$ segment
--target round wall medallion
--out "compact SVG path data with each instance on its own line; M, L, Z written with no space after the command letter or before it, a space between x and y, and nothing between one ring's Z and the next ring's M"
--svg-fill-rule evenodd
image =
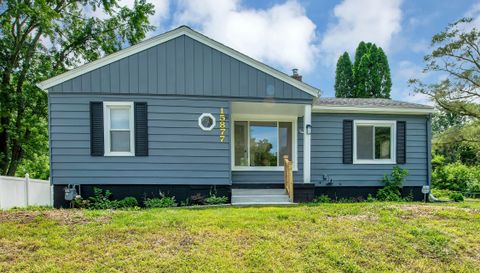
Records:
M198 119L198 123L200 128L205 131L210 131L214 128L216 124L216 120L214 116L210 113L202 113Z

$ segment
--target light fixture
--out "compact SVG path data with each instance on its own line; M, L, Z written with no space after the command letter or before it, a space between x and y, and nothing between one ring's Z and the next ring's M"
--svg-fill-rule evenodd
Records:
M306 133L307 135L311 135L312 126L309 124L307 124L306 127Z

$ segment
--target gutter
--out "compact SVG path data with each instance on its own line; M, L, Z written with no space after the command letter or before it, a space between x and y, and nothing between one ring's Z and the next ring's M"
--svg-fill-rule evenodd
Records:
M312 112L317 113L347 113L370 114L391 114L414 115L430 115L435 111L433 107L431 108L413 108L391 107L390 108L384 107L365 107L343 106L321 106L317 105L312 107Z

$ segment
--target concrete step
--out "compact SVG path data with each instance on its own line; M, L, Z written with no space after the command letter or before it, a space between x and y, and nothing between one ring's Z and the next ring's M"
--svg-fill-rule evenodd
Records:
M287 195L232 195L232 204L241 203L262 203L266 202L271 203L289 203L290 201Z
M247 202L243 202L241 203L232 203L233 206L266 206L270 205L281 206L294 206L298 205L297 203L285 202L250 202L252 203Z
M237 189L232 189L232 205L287 205L292 204L289 199L289 198L285 189L271 188L254 188L250 189L246 188L241 188Z
M279 188L281 189L247 189L241 188L239 189L232 189L232 195L285 195L286 193L285 189Z

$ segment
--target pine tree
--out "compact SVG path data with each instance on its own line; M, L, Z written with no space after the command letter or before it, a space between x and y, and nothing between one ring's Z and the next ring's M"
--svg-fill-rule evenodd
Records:
M364 98L390 98L391 84L391 79L389 66L387 57L382 49L371 43L366 43L361 41L356 49L355 60L353 67L353 72L354 92L353 97Z
M387 56L386 55L381 47L379 47L377 52L378 56L379 71L380 83L380 90L379 92L382 98L390 98L391 89L392 85L390 70Z
M346 51L338 60L336 69L335 88L335 93L336 97L349 98L354 96L353 74L353 70L352 63L350 59L349 55Z

